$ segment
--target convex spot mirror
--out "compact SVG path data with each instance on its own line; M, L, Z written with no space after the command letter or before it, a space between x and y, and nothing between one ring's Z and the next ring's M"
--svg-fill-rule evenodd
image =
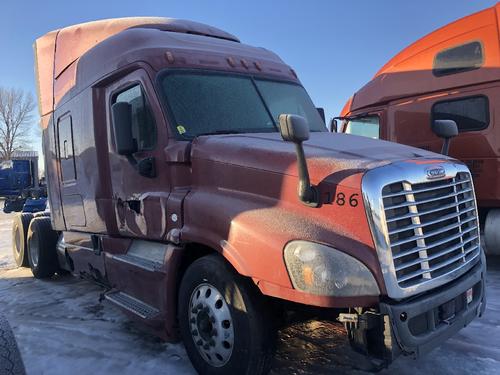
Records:
M117 102L112 105L112 124L116 146L117 153L121 155L131 155L137 151L137 147L132 130L132 109L130 104L125 102Z
M320 116L323 121L323 123L326 123L326 120L324 108L323 108L320 107L316 108Z
M338 132L338 125L337 120L333 118L333 119L330 120L329 126L328 130L331 132Z

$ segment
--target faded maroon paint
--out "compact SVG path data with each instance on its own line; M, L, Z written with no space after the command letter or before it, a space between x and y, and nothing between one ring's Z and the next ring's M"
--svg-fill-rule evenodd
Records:
M382 296L386 293L361 194L361 180L366 170L398 160L434 157L429 153L393 144L339 134L315 133L304 144L312 182L319 185L322 206L317 209L302 205L297 196L298 179L294 146L281 141L279 133L199 137L194 142L176 141L155 87L156 76L161 70L180 68L218 70L298 82L294 72L274 54L264 49L244 45L232 40L164 31L156 24L120 31L91 47L85 43L84 53L73 60L65 55L54 89L56 104L53 115L44 115L42 125L53 225L56 230L64 231L77 272L104 273L112 287L128 292L158 308L166 322L162 335L173 338L176 307L177 264L189 248L186 244L201 244L221 253L241 274L251 278L264 294L311 305L329 307L374 306L379 297L338 298L313 296L293 289L283 259L283 248L288 241L299 239L320 242L344 251L364 263L376 277ZM139 158L154 157L158 176L152 179L140 176L125 158L116 153L110 123L110 98L113 93L131 82L141 82L156 121L158 134L156 148L136 154ZM164 270L151 274L116 261L112 256L126 253L133 239L139 238L172 244ZM77 181L63 183L57 158L56 127L59 117L72 115ZM338 205L332 197L338 192L357 197L357 205ZM95 248L91 234L97 234L102 248ZM139 212L132 210L128 201L139 201ZM95 30L92 25L80 26L82 32ZM91 36L82 36L81 40L90 41ZM157 322L149 322L157 329Z
M144 272L139 268L113 259L113 251L116 251L116 242L107 238L107 242L103 246L107 275L106 273L107 280L112 288L119 290L125 291L129 294L151 305L159 308L160 313L154 320L150 320L146 323L153 331L161 337L168 340L174 340L178 339L176 329L177 281L182 249L173 245L165 245L169 247L166 253L164 266L154 272ZM134 314L130 314L130 318L137 318ZM128 248L122 248L124 254Z
M152 28L180 33L188 33L200 35L209 35L219 38L239 42L238 38L226 32L211 26L191 21L159 17L131 17L125 18L95 21L71 26L51 32L37 39L34 45L35 55L35 62L40 114L44 115L53 111L62 96L76 83L76 68L79 58L89 50L104 40L127 29L135 27Z

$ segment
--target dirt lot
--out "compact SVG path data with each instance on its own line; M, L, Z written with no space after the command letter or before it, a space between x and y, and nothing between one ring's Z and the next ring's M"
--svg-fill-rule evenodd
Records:
M0 213L0 312L6 315L15 333L28 374L150 374L195 374L181 344L167 344L136 329L118 310L106 303L98 303L100 288L70 276L56 278L50 281L35 280L28 269L15 269L11 255L11 215ZM406 358L400 359L380 374L491 374L500 373L500 262L490 259L488 286L488 307L484 317L477 320L428 356L416 361ZM280 333L280 342L272 374L367 374L353 367L358 361L347 345L342 326L314 321L292 327Z

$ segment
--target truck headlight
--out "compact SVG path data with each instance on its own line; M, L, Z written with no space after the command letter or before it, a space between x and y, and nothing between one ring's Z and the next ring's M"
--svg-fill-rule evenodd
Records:
M378 286L372 274L366 266L356 259L336 249L316 243L304 241L292 241L285 246L284 254L286 266L294 287L296 289L316 295L329 296L375 296L380 294Z

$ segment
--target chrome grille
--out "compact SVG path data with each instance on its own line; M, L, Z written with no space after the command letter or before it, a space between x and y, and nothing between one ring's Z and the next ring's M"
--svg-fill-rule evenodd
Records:
M480 255L479 235L474 193L469 172L459 172L455 177L434 181L414 183L403 181L388 184L382 189L383 205L387 226L387 234L398 285L402 288L413 287L458 269L473 261Z

